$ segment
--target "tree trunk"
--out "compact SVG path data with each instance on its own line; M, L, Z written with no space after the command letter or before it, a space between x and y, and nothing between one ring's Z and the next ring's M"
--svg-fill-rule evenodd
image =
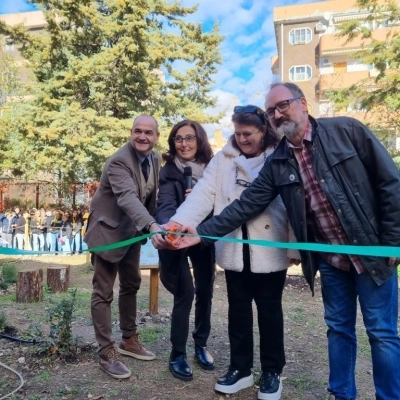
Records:
M47 286L51 289L52 293L58 293L67 291L69 287L70 275L70 265L62 265L60 266L49 266L47 270Z
M43 269L29 269L31 270L18 271L18 278L16 296L16 301L19 303L26 303L42 301L43 299Z

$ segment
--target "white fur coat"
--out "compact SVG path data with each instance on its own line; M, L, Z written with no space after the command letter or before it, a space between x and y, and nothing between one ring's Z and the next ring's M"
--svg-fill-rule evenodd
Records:
M257 176L265 161L265 155L247 159L235 148L229 140L222 150L215 155L206 168L202 177L194 187L191 193L178 209L176 214L170 219L184 225L196 226L202 222L214 208L214 215L219 214L224 208L240 196L245 187L235 183L237 178L251 183ZM294 236L289 226L284 205L278 196L264 212L246 223L249 239L261 239L273 241L294 241ZM250 245L250 257L251 271L255 273L265 273L283 270L289 267L289 258L299 258L298 252L294 251ZM243 252L242 245L220 241L215 242L217 264L226 270L243 271ZM242 230L239 228L225 236L242 239ZM266 150L266 156L273 152L273 147Z

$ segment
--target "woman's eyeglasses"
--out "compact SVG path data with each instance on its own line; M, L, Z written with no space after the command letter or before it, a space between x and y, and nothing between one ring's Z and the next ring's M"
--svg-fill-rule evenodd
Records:
M236 179L236 182L235 183L242 186L248 188L246 187L250 187L251 183L246 181L242 179Z
M259 108L259 107L251 105L246 105L248 106L235 106L234 109L234 114L243 113L248 113L253 114L259 116L263 123L264 125L266 122L266 117L264 111Z
M195 139L196 141L196 136L194 135L188 135L184 137L178 135L173 138L173 140L174 142L180 144L185 140L187 144L194 143Z
M242 186L247 188L248 187L251 185L251 182L245 181L247 180L239 179L238 178L239 169L240 168L236 167L235 174L235 183Z

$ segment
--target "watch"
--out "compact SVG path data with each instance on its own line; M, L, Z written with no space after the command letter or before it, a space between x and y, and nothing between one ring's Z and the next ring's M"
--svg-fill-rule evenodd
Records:
M152 221L147 225L146 230L150 233L151 226L154 224L156 224L158 223L154 220Z

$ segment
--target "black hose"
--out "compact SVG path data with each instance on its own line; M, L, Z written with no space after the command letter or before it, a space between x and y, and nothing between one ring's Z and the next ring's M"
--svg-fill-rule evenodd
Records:
M19 342L33 344L40 343L44 342L41 340L35 340L37 339L28 340L22 339L15 337L0 333L0 338L8 339L14 341Z

